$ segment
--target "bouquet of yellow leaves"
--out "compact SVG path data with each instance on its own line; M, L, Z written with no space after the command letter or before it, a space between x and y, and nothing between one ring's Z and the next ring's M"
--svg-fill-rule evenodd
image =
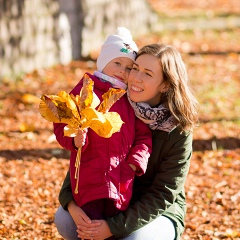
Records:
M58 95L42 95L39 107L39 111L43 118L54 123L63 123L67 124L64 128L64 136L72 137L76 136L79 129L91 128L94 131L101 137L109 138L114 133L120 130L123 123L119 114L115 112L109 112L109 110L114 103L123 96L126 90L110 88L109 91L102 95L103 99L101 105L99 99L93 91L94 82L86 73L83 78L83 86L79 95L74 96L73 94L69 94L64 91L59 92ZM80 167L81 149L79 147L75 164L75 178L77 181L75 192L77 195L78 191L79 173ZM99 105L99 108L95 108Z

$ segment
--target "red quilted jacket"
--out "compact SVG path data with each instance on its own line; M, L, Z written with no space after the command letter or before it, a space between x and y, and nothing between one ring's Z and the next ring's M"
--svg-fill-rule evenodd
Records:
M109 198L115 200L115 204L118 209L123 210L127 208L132 195L132 188L133 180L135 175L142 175L146 170L148 159L150 155L152 146L152 139L151 132L146 124L136 118L133 110L128 101L126 94L111 107L110 111L119 113L124 123L119 132L113 134L111 138L104 138L99 136L92 130L88 129L87 139L86 143L82 149L81 157L80 174L78 194L74 194L74 190L76 185L76 179L74 178L75 168L75 163L77 151L74 147L72 138L63 136L63 129L66 124L54 124L54 132L59 143L64 148L71 151L70 162L70 171L72 191L74 196L75 201L79 207L90 201L103 198ZM103 82L98 78L92 75L88 74L94 82L94 91L102 102L102 95L112 86L107 82ZM79 94L82 87L82 81L80 81L72 91L74 95ZM138 167L135 173L129 165L131 163Z

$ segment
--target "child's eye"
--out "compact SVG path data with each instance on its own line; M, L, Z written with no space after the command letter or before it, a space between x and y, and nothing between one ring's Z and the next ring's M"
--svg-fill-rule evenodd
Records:
M121 63L119 62L115 62L116 65L121 65Z
M127 67L127 71L129 71L129 72L133 69L129 67L128 69Z
M138 71L138 68L137 67L133 67L132 70Z

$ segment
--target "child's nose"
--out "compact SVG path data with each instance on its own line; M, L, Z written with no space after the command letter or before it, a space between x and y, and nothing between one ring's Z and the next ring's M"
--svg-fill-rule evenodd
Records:
M125 68L122 67L120 70L120 72L124 74L126 72Z

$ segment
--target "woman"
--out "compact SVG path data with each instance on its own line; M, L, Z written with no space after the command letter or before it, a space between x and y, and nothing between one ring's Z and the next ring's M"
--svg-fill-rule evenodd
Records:
M160 44L153 44L142 47L139 51L135 62L129 76L128 85L128 94L130 102L135 111L136 116L146 123L152 131L153 137L152 153L148 163L147 171L144 175L135 179L133 193L132 202L130 206L126 211L106 220L96 220L90 221L81 209L77 208L73 200L68 175L61 190L59 199L63 208L60 207L55 217L55 222L59 232L68 239L72 239L71 234L70 228L74 229L78 226L78 237L85 239L104 239L113 235L117 238L126 240L179 239L184 230L184 220L186 211L186 207L184 187L190 163L190 159L192 154L192 132L197 122L197 108L198 104L191 92L188 85L188 79L186 69L179 52L171 46ZM71 215L76 214L80 217L78 223L74 226ZM69 212L63 210L68 208ZM65 226L67 231L63 232Z

